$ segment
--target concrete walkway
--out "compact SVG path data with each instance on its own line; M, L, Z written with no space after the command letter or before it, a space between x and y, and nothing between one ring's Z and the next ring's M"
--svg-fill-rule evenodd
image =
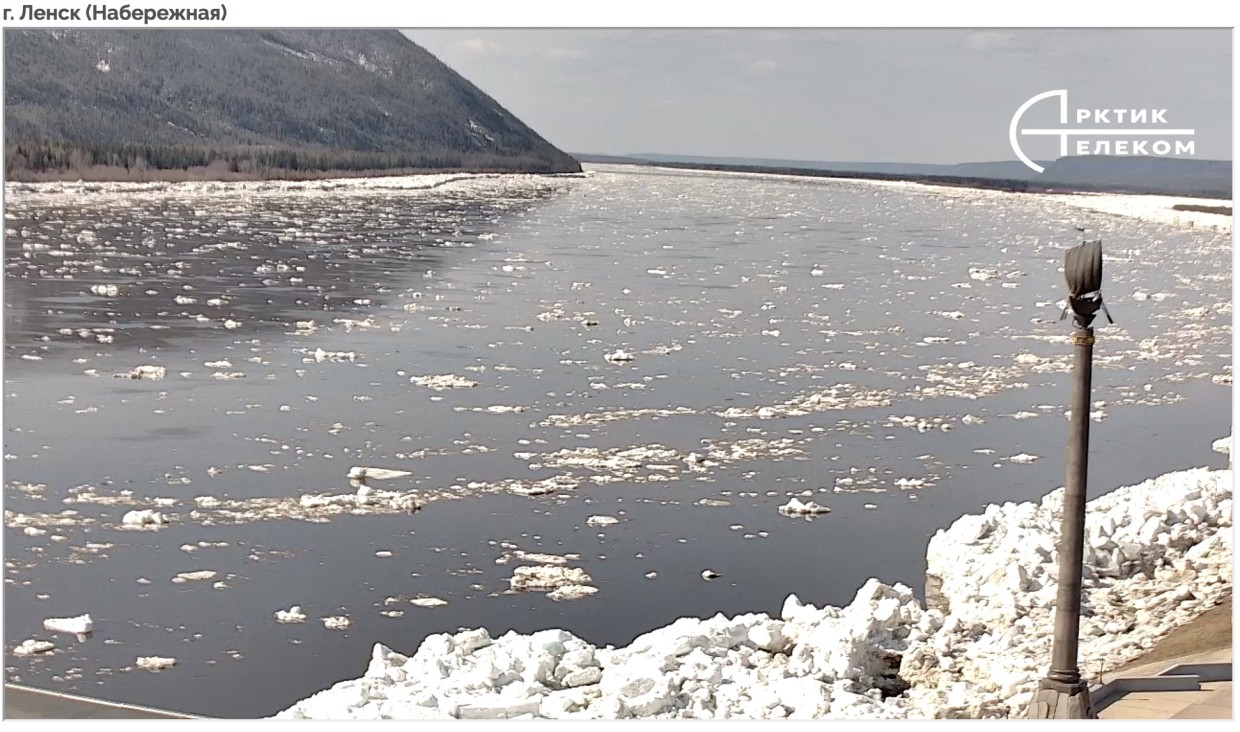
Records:
M12 684L4 684L3 719L191 719L195 717L174 712L87 698Z
M1233 718L1232 681L1219 681L1215 682L1202 682L1198 691L1152 691L1130 692L1111 702L1096 714L1101 719L1229 719ZM1124 670L1122 676L1127 677L1153 676L1170 667L1180 664L1232 663L1232 648L1225 648L1161 661Z

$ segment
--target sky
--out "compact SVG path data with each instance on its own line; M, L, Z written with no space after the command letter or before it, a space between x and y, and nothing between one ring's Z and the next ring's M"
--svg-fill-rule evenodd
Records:
M1231 31L1227 29L614 29L404 30L405 34L476 85L553 144L571 153L647 153L824 161L946 163L1016 159L1007 135L1014 112L1028 99L1047 90L1067 89L1070 108L1165 109L1168 126L1195 130L1195 158L1231 159L1232 74ZM1058 157L1055 138L1022 138L1022 149L1037 161ZM1030 121L1054 122L1054 99L1030 110Z

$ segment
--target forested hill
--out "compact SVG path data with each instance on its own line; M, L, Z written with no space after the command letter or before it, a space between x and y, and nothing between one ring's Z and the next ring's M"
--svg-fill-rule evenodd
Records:
M462 170L544 172L577 172L578 161L552 146L483 92L395 30L5 30L5 146L6 180L72 176L89 168L91 177L136 177L186 169L202 177L307 177L323 171Z

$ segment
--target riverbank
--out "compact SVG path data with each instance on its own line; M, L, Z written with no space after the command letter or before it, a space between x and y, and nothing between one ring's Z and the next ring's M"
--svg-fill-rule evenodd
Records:
M783 166L711 163L702 161L688 162L633 159L619 163L633 166L762 175L768 174L804 178L867 180L878 182L910 183L981 190L1040 193L1084 193L1130 195L1201 196L1217 204L1230 199L1230 185L1218 180L1215 185L1169 186L1162 182L1126 183L1055 182L1053 177L1028 178L1024 175L1008 178L991 175L968 175L945 172L936 173L886 172ZM584 163L591 162L588 155Z
M928 572L940 589L923 604L908 587L869 580L848 606L815 608L789 596L778 619L764 614L679 619L620 648L598 648L559 629L492 639L484 628L431 636L409 658L377 644L365 675L319 693L276 715L282 718L808 718L1005 717L1022 715L1049 658L1057 557L1056 543L1062 488L1036 502L990 505L982 515L966 515L931 539L927 552ZM1088 503L1081 650L1081 670L1091 679L1141 657L1158 642L1228 600L1232 581L1232 471L1202 469L1169 473L1104 495Z
M1225 599L1187 624L1174 629L1145 653L1108 674L1108 678L1125 674L1132 669L1162 662L1167 662L1190 655L1231 648L1233 640L1233 598L1229 592Z
M93 166L79 169L35 172L25 171L19 175L6 176L5 183L154 183L180 183L189 182L212 183L269 181L320 181L417 176L468 175L562 175L580 174L582 170L528 170L491 167L394 168L353 170L345 169L300 169L270 168L258 170L230 170L225 164L168 169L148 168L128 168L113 166Z

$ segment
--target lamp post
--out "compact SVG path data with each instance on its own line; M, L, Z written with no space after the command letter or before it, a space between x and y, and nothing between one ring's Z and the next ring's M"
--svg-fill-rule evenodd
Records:
M1089 699L1088 684L1082 680L1078 664L1078 651L1089 430L1089 416L1094 334L1091 323L1100 307L1112 323L1101 297L1102 267L1101 240L1086 242L1069 250L1065 257L1065 275L1069 291L1068 304L1061 319L1072 309L1075 326L1072 338L1074 357L1066 478L1059 556L1058 586L1051 665L1046 677L1041 681L1026 716L1035 719L1096 719Z

